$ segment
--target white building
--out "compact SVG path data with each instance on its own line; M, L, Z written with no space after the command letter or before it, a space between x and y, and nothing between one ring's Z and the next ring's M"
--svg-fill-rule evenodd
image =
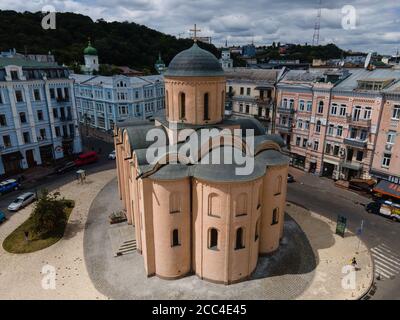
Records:
M230 50L231 49L226 48L222 49L221 58L220 61L219 59L221 65L224 70L227 69L233 68L233 59L231 59L231 55Z
M94 71L97 72L99 71L99 60L97 51L93 46L92 48L91 43L89 40L88 47L84 49L84 58L85 64L86 65L82 66L82 71L86 74L93 74Z
M162 112L164 108L164 83L162 75L157 75L138 77L128 77L120 75L110 76L96 76L72 74L71 78L75 80L75 94L79 121L84 124L99 129L108 131L113 129L116 122L125 120L129 118L144 119L151 118L155 113Z

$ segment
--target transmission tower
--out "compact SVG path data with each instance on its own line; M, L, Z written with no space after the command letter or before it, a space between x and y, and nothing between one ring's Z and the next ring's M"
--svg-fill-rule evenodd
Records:
M318 9L317 16L314 29L314 33L313 38L312 45L315 46L319 45L320 30L320 26L322 7L322 0L319 0L319 4Z

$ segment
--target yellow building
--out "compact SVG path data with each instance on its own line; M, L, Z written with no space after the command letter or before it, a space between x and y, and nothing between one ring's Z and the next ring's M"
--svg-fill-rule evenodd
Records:
M118 124L115 130L115 138L119 191L127 212L128 222L134 225L138 250L143 256L147 275L168 279L175 279L192 274L213 282L228 284L248 279L256 267L259 255L272 253L278 249L283 230L288 166L288 158L281 154L283 142L279 136L265 134L265 130L256 119L224 120L226 78L218 60L210 53L202 49L195 43L191 48L178 54L171 62L165 76L166 116L153 121L133 120ZM222 134L202 140L191 157L178 157L173 147L180 149L189 139L181 133L192 132L190 138L199 136L206 129ZM155 131L159 134L165 133L166 140L157 143L160 150L153 161L149 161L148 152L155 150L154 141L146 141ZM242 165L236 157L244 154L253 161L252 170L245 174L238 174L238 170ZM204 160L214 159L215 154L220 155L219 163ZM226 151L231 151L235 159L228 159ZM234 132L232 140L223 138ZM253 140L248 137L254 133Z

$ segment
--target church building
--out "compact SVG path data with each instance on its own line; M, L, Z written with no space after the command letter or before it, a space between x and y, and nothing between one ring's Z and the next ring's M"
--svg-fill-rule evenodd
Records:
M285 143L279 136L266 134L264 129L256 119L224 119L226 88L226 80L224 72L217 58L194 43L192 47L175 56L164 75L166 108L165 115L151 120L128 120L117 124L115 130L115 143L119 192L125 208L128 220L136 237L138 253L142 255L147 276L154 276L171 280L195 274L201 279L226 285L250 279L256 267L259 256L274 253L278 248L284 232L284 214L286 197L288 166L288 158L280 152ZM186 140L180 136L183 130L191 130L199 135L202 129L212 129L218 132L242 132L242 136L235 135L230 143L220 137L202 141L196 153L201 160L212 157L215 151L223 159L219 164L177 160L173 146L178 147L185 144ZM147 141L146 136L155 129L166 134L165 153L158 154L154 162L150 162L147 155L155 141ZM238 175L237 170L241 165L235 158L233 162L226 161L226 150L239 154L250 154L254 162L254 168L247 175ZM249 143L248 132L254 133L253 143Z

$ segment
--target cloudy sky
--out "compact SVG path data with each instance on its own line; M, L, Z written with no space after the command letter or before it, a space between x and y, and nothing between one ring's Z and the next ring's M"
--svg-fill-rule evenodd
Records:
M69 11L88 15L95 19L103 18L108 21L133 21L166 33L188 37L194 22L202 31L201 36L211 36L215 45L224 44L226 39L231 44L244 44L252 41L256 44L270 44L274 41L284 43L311 43L317 14L318 0L28 0L0 0L0 9L10 9L20 11L41 11L44 5L53 5L57 11ZM345 49L368 51L376 51L387 54L395 54L400 48L400 0L338 0L332 1L322 0L322 12L320 34L320 44L333 42Z

